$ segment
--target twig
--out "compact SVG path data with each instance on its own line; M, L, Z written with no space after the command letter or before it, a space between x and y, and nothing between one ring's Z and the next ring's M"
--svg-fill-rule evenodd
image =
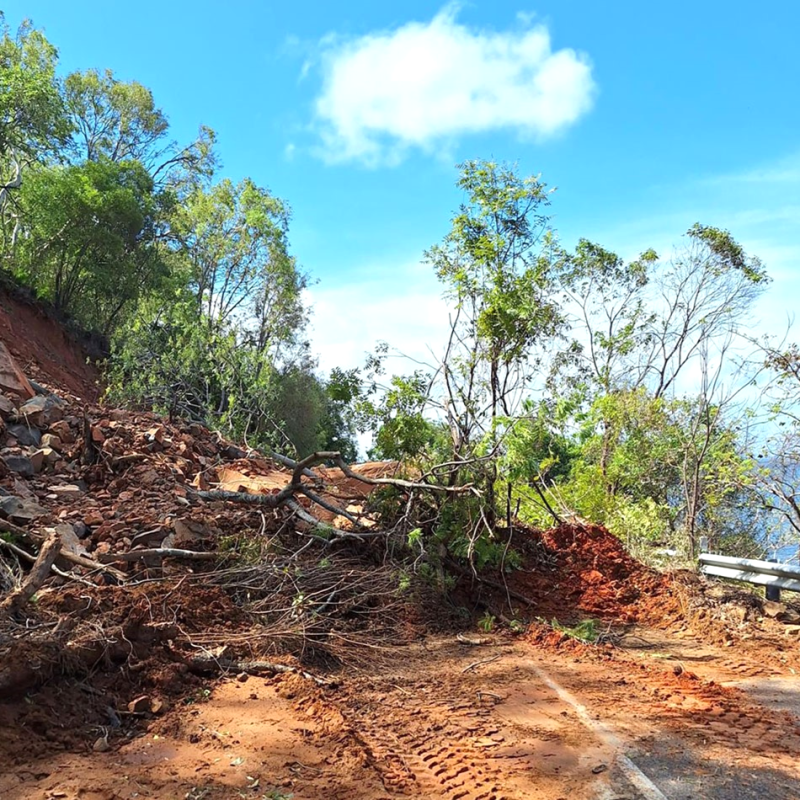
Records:
M481 665L487 664L497 660L502 656L499 654L490 658L474 662L461 670L461 674L471 671Z
M167 557L182 558L200 560L211 560L220 558L220 554L215 552L201 552L189 550L172 548L151 548L119 553L98 554L98 561L103 564L118 562L132 562L141 558L154 557Z

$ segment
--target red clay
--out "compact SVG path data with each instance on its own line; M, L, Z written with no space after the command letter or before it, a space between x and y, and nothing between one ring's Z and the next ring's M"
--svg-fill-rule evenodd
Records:
M87 362L87 356L80 345L69 336L59 322L47 315L43 309L16 297L0 289L0 337L27 376L61 393L66 390L82 400L90 402L96 401L100 393L100 375L96 368Z

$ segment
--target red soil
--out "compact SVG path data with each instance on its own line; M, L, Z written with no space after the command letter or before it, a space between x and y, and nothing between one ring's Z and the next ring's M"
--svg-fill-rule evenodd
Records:
M87 362L87 357L79 343L72 339L59 322L46 314L43 309L0 290L0 337L27 376L61 393L68 391L85 401L96 401L100 393L100 377L96 368Z
M534 611L543 616L564 619L589 615L626 622L646 621L660 626L681 617L681 609L675 593L674 579L646 566L629 555L618 538L599 525L567 523L543 532L526 531L516 536L515 543L524 560L523 569L507 575L508 588L533 601Z

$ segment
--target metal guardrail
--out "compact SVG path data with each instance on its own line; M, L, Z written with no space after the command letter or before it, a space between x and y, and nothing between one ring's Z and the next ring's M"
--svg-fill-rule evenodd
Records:
M773 588L778 590L783 589L791 591L800 592L800 567L760 560L738 558L707 553L701 553L699 558L702 574L730 579Z

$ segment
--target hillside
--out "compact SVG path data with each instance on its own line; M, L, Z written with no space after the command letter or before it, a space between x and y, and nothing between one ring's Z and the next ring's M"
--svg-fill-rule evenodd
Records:
M274 497L292 481L292 470L200 426L95 404L97 376L77 346L35 307L5 298L0 336L22 371L48 391L30 400L4 392L0 519L5 574L26 580L30 557L52 536L60 552L33 601L0 612L0 745L6 757L0 776L0 793L7 798L135 798L325 797L376 800L402 796L460 798L650 797L622 754L630 751L652 785L669 786L677 774L704 797L742 797L793 797L800 728L793 706L764 688L788 685L800 667L796 633L750 593L716 589L689 573L666 575L639 564L603 527L571 522L543 532L519 526L511 540L523 562L509 575L465 573L449 598L412 572L382 539L359 538L347 519L302 496L303 508L353 534L324 541L286 506L264 507L212 492ZM371 485L327 468L316 473L314 492L322 502L368 520ZM598 621L595 643L578 642L569 630L589 617ZM710 774L693 758L700 744L726 771ZM364 465L370 480L396 474L396 464ZM574 694L606 727L590 726L571 703ZM756 793L768 775L780 776L771 795ZM785 606L781 617L792 622L796 612Z

